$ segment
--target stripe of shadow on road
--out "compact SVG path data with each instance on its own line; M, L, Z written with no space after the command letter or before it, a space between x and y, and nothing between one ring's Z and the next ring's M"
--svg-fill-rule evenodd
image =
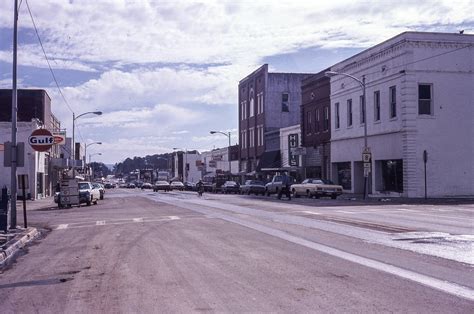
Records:
M51 279L38 280L26 281L12 283L0 285L0 289L14 288L21 287L37 286L52 285L64 283L64 282L72 280L74 278L55 278Z

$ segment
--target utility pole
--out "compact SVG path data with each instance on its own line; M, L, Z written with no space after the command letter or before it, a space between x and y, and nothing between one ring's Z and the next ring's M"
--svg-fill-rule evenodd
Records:
M18 29L17 31L18 17L18 0L15 0L14 7L14 23L13 46L13 60L12 83L12 133L11 140L12 144L11 155L11 208L10 225L10 229L16 229L17 221L16 198L17 200L17 179L16 175L17 171L17 37Z

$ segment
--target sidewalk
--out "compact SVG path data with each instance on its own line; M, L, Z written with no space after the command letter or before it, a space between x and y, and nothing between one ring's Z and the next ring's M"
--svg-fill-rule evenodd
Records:
M29 227L31 228L19 228L15 230L10 230L5 234L0 232L0 269L4 266L8 264L12 257L16 256L24 247L27 243L37 238L40 234L36 228Z
M24 228L20 227L19 221L17 228L13 230L9 229L6 234L0 231L0 269L8 264L13 257L20 253L27 243L38 237L40 233L36 228L32 227ZM53 196L36 200L26 200L26 207L27 211L44 209L57 208ZM17 216L22 222L23 208L23 200L17 200ZM9 207L8 217L8 221L10 221L10 209Z
M376 203L385 202L395 204L416 204L439 205L445 205L468 204L474 204L474 197L470 196L454 198L426 198L428 199L420 198L410 198L398 197L379 195L373 195L369 194L367 199L364 200L364 194L353 194L345 193L338 197L339 200L354 201L372 203Z
M34 210L50 208L56 207L57 209L57 205L54 201L54 197L48 197L44 198L35 200L27 200L26 203L26 207L27 211L30 210ZM23 211L23 200L17 200L17 212L19 213Z

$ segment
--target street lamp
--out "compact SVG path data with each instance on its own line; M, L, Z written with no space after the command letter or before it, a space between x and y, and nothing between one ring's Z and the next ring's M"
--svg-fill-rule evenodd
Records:
M94 111L92 112L87 112L83 113L76 117L74 111L73 114L73 122L72 133L73 131L72 140L72 158L74 162L73 165L73 177L75 177L75 120L85 115L89 114L102 115L102 112L100 111Z
M102 153L96 153L92 154L89 154L89 165L91 162L91 157L97 155L102 155Z
M102 142L91 142L93 143L85 144L85 149L84 154L87 158L87 147L88 147L95 144L100 145L102 145Z
M96 153L92 154L89 154L89 164L91 164L91 157L97 155L102 155L102 153ZM92 170L91 176L91 180L93 179L93 175L94 171L93 170L95 169L91 168Z
M366 96L366 88L365 75L362 75L362 80L361 80L354 76L346 73L334 71L327 71L324 76L331 77L338 75L341 75L352 79L359 83L362 89L363 93L362 106L363 104L364 134L364 146L363 153L369 152L367 137L367 129ZM368 173L367 176L364 172L364 199L367 199L368 195Z
M232 175L231 168L231 158L230 154L231 140L231 132L227 132L227 133L219 131L210 131L210 134L214 134L218 133L223 135L227 137L228 137L228 143L229 141L228 150L228 157L229 173L230 177Z
M184 151L185 149L185 164L184 168L185 176L185 182L189 181L188 180L188 176L187 163L187 150L185 147ZM180 148L175 147L175 148L172 149L174 150L182 150L184 149Z

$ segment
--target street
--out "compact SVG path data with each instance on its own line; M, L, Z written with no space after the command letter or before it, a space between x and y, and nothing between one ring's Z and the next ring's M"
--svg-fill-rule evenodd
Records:
M212 194L206 192L201 199L195 192L156 192L134 189L107 190L105 199L97 205L62 209L53 208L29 211L29 223L44 231L44 236L29 247L27 253L17 258L16 262L0 273L0 308L2 313L66 313L247 312L313 312L320 313L363 312L470 313L474 307L474 281L472 277L474 232L473 204L395 204L380 202L366 203L348 200L308 199L278 200L274 197Z

